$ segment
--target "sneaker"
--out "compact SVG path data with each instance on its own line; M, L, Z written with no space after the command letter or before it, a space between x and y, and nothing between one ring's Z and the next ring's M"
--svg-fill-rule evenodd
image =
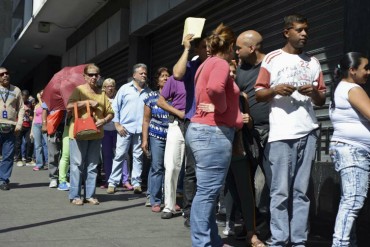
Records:
M63 191L68 191L69 190L69 186L68 186L67 182L61 182L58 187L58 190Z
M24 166L25 164L22 160L18 160L16 163L17 166L20 167Z
M135 186L134 189L134 194L141 194L142 192L141 186Z
M50 181L49 188L57 188L58 187L58 183L56 179L53 179Z
M171 219L173 217L173 213L171 212L163 212L162 210L161 217L163 219Z
M40 171L42 169L36 166L35 167L34 166L32 170L35 171Z
M116 187L114 186L110 186L109 184L107 191L106 190L107 194L114 194L116 191Z
M191 226L190 222L190 218L189 217L185 219L184 224L185 227L190 228Z
M150 199L150 195L147 195L146 198L145 207L151 207Z
M6 183L2 183L4 184L0 184L0 190L5 190L3 191L10 190L10 188L8 184Z
M230 221L228 221L227 220L226 225L223 231L222 230L223 235L227 236L231 236L235 235L235 226L234 222Z
M26 166L36 166L36 163L32 160L28 162L26 162Z

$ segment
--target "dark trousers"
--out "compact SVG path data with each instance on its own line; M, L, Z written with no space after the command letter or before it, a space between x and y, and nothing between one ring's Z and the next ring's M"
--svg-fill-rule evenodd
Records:
M265 172L263 166L264 161L266 158L264 155L264 150L267 143L268 137L268 128L258 128L256 127L250 132L254 139L253 143L250 143L250 151L249 156L252 162L251 178L253 182L256 177L256 172L259 165L262 172L265 177ZM260 197L257 201L256 210L256 229L259 234L260 239L265 240L270 237L270 227L269 229L270 222L270 218L269 205L270 199L269 190L266 181L260 193ZM254 181L252 184L253 188L253 192L256 190Z
M16 136L15 151L15 160L18 161L22 160L21 148L23 139L25 140L26 148L26 157L23 157L27 160L25 161L28 162L32 161L33 151L33 145L34 145L31 141L30 137L31 127L22 127L21 131L20 131L19 135Z
M251 165L247 158L241 156L239 157L233 157L230 165L228 173L226 177L226 184L229 191L235 204L240 210L245 223L246 231L255 231L255 207L254 196L251 178ZM225 210L228 211L228 209Z
M195 166L195 159L193 153L187 142L185 140L185 170L183 182L183 209L184 217L186 218L190 217L190 215L191 205L196 192L196 185L197 179L196 181ZM184 132L186 133L191 120L187 119L186 118L184 125Z
M61 157L62 146L63 134L64 123L61 123L58 127L56 132L52 135L48 135L48 140L47 144L48 148L48 164L49 178L52 179L58 179L58 175L59 173L58 171L59 161Z

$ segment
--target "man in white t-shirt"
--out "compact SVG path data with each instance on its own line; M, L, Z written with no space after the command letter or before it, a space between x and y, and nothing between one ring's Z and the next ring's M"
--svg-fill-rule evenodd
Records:
M319 61L303 52L308 36L308 26L307 19L300 15L289 15L284 18L285 24L283 33L287 44L281 49L268 53L263 60L259 74L255 85L257 101L271 101L271 107L269 116L270 128L268 143L265 150L267 160L265 166L267 177L267 181L270 187L271 204L270 202L271 220L270 225L272 236L270 246L285 246L290 242L292 246L305 246L308 233L308 218L310 201L306 194L308 187L312 162L315 156L315 146L317 139L317 133L318 125L312 103L319 106L325 103L325 87Z

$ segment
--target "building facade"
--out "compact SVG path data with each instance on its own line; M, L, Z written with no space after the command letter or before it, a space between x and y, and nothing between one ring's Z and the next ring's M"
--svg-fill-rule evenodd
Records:
M63 67L93 62L100 66L102 76L114 78L120 86L132 75L131 67L140 62L148 64L150 76L159 66L165 66L171 69L179 57L182 51L181 41L184 21L189 16L206 18L204 32L208 33L221 22L232 27L237 34L249 29L257 30L264 36L264 51L268 52L283 46L285 41L282 36L284 15L294 13L300 13L308 17L310 27L309 40L306 51L320 61L327 86L328 99L325 105L315 109L322 126L322 138L318 145L317 162L313 172L312 192L314 205L312 215L318 219L327 218L327 223L332 225L338 203L338 178L331 166L328 154L328 142L332 130L328 114L328 105L333 71L342 55L349 51L360 51L369 56L370 46L370 0L329 0L325 1L303 0L293 1L287 0L161 0L8 0L1 0L0 5L0 24L0 65L9 68L13 82L22 88L27 88L34 94L45 86L53 75ZM365 205L364 212L369 216L369 208ZM369 219L360 225L369 226Z

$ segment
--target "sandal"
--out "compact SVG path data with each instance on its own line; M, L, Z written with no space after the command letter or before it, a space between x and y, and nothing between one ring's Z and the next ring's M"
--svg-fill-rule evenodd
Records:
M101 203L95 198L86 198L85 201L90 204L94 205L98 205Z
M252 236L248 236L247 239L247 246L254 247L266 247L266 246L262 241L258 239L257 235L253 234Z
M123 186L125 188L128 190L130 190L130 191L134 189L134 188L129 182L125 182Z
M83 200L80 199L80 198L76 198L70 201L73 205L82 206L83 204Z

